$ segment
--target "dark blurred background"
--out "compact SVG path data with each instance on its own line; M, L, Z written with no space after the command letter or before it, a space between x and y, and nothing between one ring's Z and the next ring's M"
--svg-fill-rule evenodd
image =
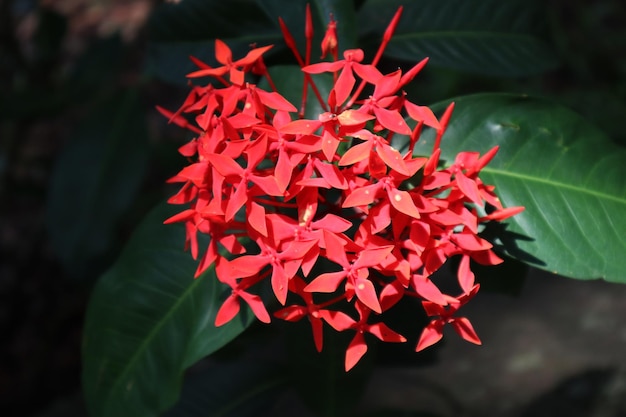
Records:
M185 134L169 126L153 108L156 104L175 109L185 95L185 89L162 81L147 71L144 58L150 41L149 15L158 2L149 0L0 0L0 416L84 416L80 388L80 352L82 323L92 285L117 255L142 215L171 191L162 184L179 169L181 162L175 151ZM421 102L433 102L456 94L484 91L515 91L551 97L577 110L598 125L616 142L625 143L626 91L626 7L621 0L551 0L547 6L552 43L561 65L557 70L531 79L495 79L452 73L434 88L424 88ZM615 306L624 318L624 288L600 282L582 284L535 273L518 298L485 299L484 303L500 303L506 313L508 303L522 303L520 317L531 318L525 333L537 344L546 339L531 323L552 320L556 329L560 321L570 319L558 305L571 305L569 292L578 303L571 315L583 310L601 322L603 314L616 316L606 305ZM621 376L625 361L626 329L620 320L589 333L578 331L578 338L608 338L608 361L598 363ZM554 356L529 356L513 363L513 369L544 369ZM525 397L513 403L522 410L509 415L566 415L562 414L537 414L532 407L544 408L540 395L534 400ZM543 387L548 393L559 389L559 380L585 370L570 365L548 379L556 385ZM562 285L551 300L545 298L544 286ZM626 409L618 405L605 416L626 416ZM540 302L544 303L545 315L528 314ZM473 318L487 335L498 332ZM84 169L85 161L93 161L92 169ZM531 378L524 381L529 387L536 385ZM488 393L474 400L488 401ZM67 187L66 177L77 179ZM579 349L594 349L585 343ZM526 346L521 335L520 346Z

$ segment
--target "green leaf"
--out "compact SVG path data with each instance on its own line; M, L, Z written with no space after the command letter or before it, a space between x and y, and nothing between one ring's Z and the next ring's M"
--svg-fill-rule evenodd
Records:
M155 8L148 21L148 28L153 41L190 41L211 40L217 38L239 38L257 34L261 35L276 31L274 25L264 14L254 0L231 0L227 2L220 0L185 0L177 3L164 3Z
M77 275L81 275L95 258L105 253L110 246L115 235L115 228L120 217L131 205L144 175L147 162L147 134L143 112L136 89L115 95L107 101L94 108L91 114L74 133L73 137L58 159L52 175L46 213L48 229L53 246L62 262Z
M246 309L227 325L217 328L213 325L217 311L221 304L224 286L215 278L213 267L197 279L193 279L196 263L187 252L183 252L185 234L183 225L163 225L162 221L181 209L163 204L154 209L137 229L117 262L101 279L95 289L87 313L84 334L83 357L83 387L88 407L92 416L131 417L152 416L167 409L177 401L183 371L203 357L219 349L240 334L252 321L253 315ZM206 246L206 238L199 243Z
M424 0L417 2L403 2L399 0L368 0L359 12L359 20L363 34L375 31L379 33L388 23L398 7L404 3L404 10L396 32L385 52L387 56L403 60L416 61L428 56L432 65L486 75L512 77L533 75L554 68L557 64L554 54L545 42L535 35L546 25L545 13L540 2L516 0L509 1L491 0Z
M626 157L626 149L613 144L601 131L567 108L540 99L517 95L485 94L457 98L455 110L441 145L443 158L450 163L459 151L476 151L482 154L497 144L499 152L489 165L482 170L481 177L485 183L496 185L496 191L505 207L526 206L526 211L507 220L509 226L500 231L503 248L509 255L529 264L569 277L585 279L603 278L609 281L626 283ZM416 148L416 152L427 154L432 151L433 135L425 135ZM439 103L432 108L439 112L449 103Z
M218 363L191 375L187 378L183 387L180 401L171 409L163 417L204 417L209 416L218 417L255 417L261 415L268 415L287 387L288 379L282 367L270 362L247 361L222 364Z

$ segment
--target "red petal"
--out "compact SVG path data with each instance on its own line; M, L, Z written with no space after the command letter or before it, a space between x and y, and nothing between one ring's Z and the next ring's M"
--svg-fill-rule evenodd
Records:
M252 201L249 207L249 213L247 213L247 222L251 227L262 235L266 237L268 236L267 232L266 219L266 213L264 207Z
M483 251L475 252L471 254L472 259L482 265L496 265L500 264L504 261L491 250L485 250Z
M286 301L288 289L288 282L289 278L286 274L284 269L279 265L272 265L271 285L274 293L277 299L281 305L284 305Z
M420 219L420 214L411 197L408 192L395 189L392 189L387 191L390 203L399 211L407 215L416 219Z
M241 182L234 193L232 193L228 201L225 214L225 221L230 222L234 217L239 210L244 206L248 199L247 190L246 186Z
M294 134L309 135L315 132L322 124L322 122L315 120L302 119L293 121L279 128L279 132L285 134Z
M346 271L340 271L338 272L334 272L321 274L305 287L304 291L310 292L331 293L337 290L342 281L346 278Z
M404 104L406 110L410 117L414 120L418 122L422 122L426 125L433 128L438 130L441 129L441 125L432 111L429 107L425 106L420 106L412 103L407 100Z
M459 317L461 318L456 318L451 321L451 324L456 332L465 340L469 342L473 343L477 345L481 345L482 343L475 331L472 325L468 319L464 317Z
M198 162L200 163L195 163L183 168L178 174L177 176L193 182L193 184L200 188L208 188L208 182L210 177L209 164L205 162Z
M380 305L372 282L366 279L357 279L354 284L355 290L356 295L359 300L366 306L377 313L383 313Z
M238 60L236 62L237 65L246 66L251 65L261 57L263 53L264 53L273 47L273 45L268 45L266 46L252 49L245 57Z
M510 207L494 211L488 215L480 218L479 221L495 220L500 221L518 214L526 209L522 206L517 206L515 207Z
M310 239L312 240L300 241L294 241L280 254L280 258L282 261L301 260L308 252L311 248L317 244L317 240Z
M340 166L351 165L368 158L370 152L372 148L372 142L366 141L367 142L360 143L349 148L344 154L337 164Z
M258 186L267 194L271 196L283 196L284 192L281 189L275 177L271 175L262 177L254 175L255 176L251 176L251 180Z
M464 231L460 233L456 233L451 235L451 240L458 246L463 249L470 251L479 251L488 249L492 248L492 244L476 235Z
M188 220L192 218L196 213L196 210L190 209L188 209L181 212L170 217L163 222L163 224L169 224Z
M336 215L331 214L327 214L321 219L313 222L313 226L318 229L323 229L329 231L333 233L341 233L346 231L352 226L351 222L343 218Z
M370 325L367 331L372 334L382 341L394 343L401 343L406 342L406 338L392 330L382 322L381 322Z
M248 292L241 291L239 294L248 304L256 317L262 322L266 323L270 323L271 319L265 307L261 298L257 295L246 293Z
M315 167L319 173L327 182L332 188L339 189L348 189L348 184L345 178L336 165L332 164L325 163L319 160L315 160Z
M357 74L364 80L372 84L376 84L383 76L381 72L374 66L369 64L361 64L357 62L353 62L352 67Z
M360 111L354 110L346 110L337 115L337 120L341 126L356 126L367 123L367 121L375 119L375 116Z
M400 81L400 86L404 86L410 82L424 67L428 61L430 59L428 58L429 57L425 58L414 66L406 73L403 75Z
M443 306L448 304L446 299L439 289L428 277L416 274L412 278L411 282L417 294L423 298L437 304Z
M399 83L401 79L401 70L397 70L392 73L386 75L377 80L375 84L375 88L373 96L378 100L393 95L397 91L399 87ZM357 68L355 65L355 71ZM357 74L359 73L357 70Z
M322 352L323 342L323 324L322 320L315 318L310 318L310 322L312 327L313 336L315 345L318 352Z
M325 229L323 232L326 251L326 258L340 265L345 268L349 266L349 262L347 258L345 246L345 241L335 234Z
M479 206L483 206L483 201L480 194L478 187L475 181L466 177L463 173L459 172L455 175L456 182L460 190L474 203Z
M342 60L334 62L322 62L306 66L302 68L302 71L311 74L317 74L325 72L335 72L339 70L344 67L345 61Z
M331 133L327 130L324 130L322 136L322 150L325 156L328 161L333 161L338 147L340 142L340 139L336 137Z
M218 62L224 65L228 65L228 64L232 63L232 54L231 50L226 43L216 38L215 43L215 55Z
M362 251L359 255L358 259L354 262L353 267L356 268L371 267L380 265L391 253L394 248L394 245L384 245L386 246L375 247ZM374 246L373 243L369 245Z
M390 308L402 299L405 292L404 288L397 279L391 283L386 285L381 291L380 298L381 308L385 311Z
M350 94L356 82L356 80L352 72L352 69L348 67L344 67L336 81L335 85L333 89L336 93L337 106L343 104Z
M403 118L398 111L394 111L381 108L377 106L378 107L374 107L374 112L378 121L382 126L391 131L407 136L411 134L411 130Z
M254 89L259 96L261 102L272 109L285 111L290 112L297 112L297 108L292 104L285 98L277 92L267 92L259 88Z
M222 326L232 320L238 313L240 309L239 299L234 293L227 298L221 306L216 315L215 324L216 327Z
M344 208L359 206L366 206L370 204L375 200L378 188L381 187L377 184L374 184L363 187L357 188L349 192L344 201L342 205L343 209Z
M268 264L268 260L266 257L259 255L245 255L234 259L231 261L221 270L230 277L240 278L252 276L256 274L264 267Z
M353 368L359 361L364 355L367 351L367 345L366 345L363 333L358 332L353 339L349 345L346 352L345 364L345 368L346 372Z
M442 339L443 335L442 331L443 323L439 320L434 320L429 323L423 330L417 345L416 348L416 352L426 349L428 347L433 345Z
M244 171L242 167L230 157L219 154L207 154L207 159L220 174L225 177L232 176L242 176Z
M291 163L288 155L282 146L279 150L279 154L274 173L277 185L282 193L286 190L291 180L292 173L294 168Z
M324 319L331 327L337 331L343 331L349 329L355 325L356 321L346 314L340 311L320 310L319 313L320 317Z
M472 290L475 283L475 277L474 273L470 270L470 256L464 255L461 260L459 265L457 274L459 283L464 293L468 293Z
M386 144L381 145L377 146L377 153L385 163L388 166L393 170L407 177L411 176L411 172L407 168L401 155L397 150Z
M207 269L216 262L219 255L217 251L216 246L213 241L209 245L205 253L201 259L199 263L195 274L195 278L197 278Z
M274 317L287 321L294 322L298 321L307 315L307 308L304 306L296 305L292 305L284 308L274 313Z

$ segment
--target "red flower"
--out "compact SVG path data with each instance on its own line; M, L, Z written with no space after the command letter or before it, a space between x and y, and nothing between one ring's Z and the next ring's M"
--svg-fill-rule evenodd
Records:
M328 322L336 331L355 330L356 334L347 348L345 360L345 370L348 371L355 366L367 351L364 333L369 333L375 336L380 340L386 342L399 343L406 342L405 337L397 333L392 330L382 322L371 324L367 322L371 311L365 306L357 301L355 307L359 315L359 321L356 321L341 311L324 311L320 313L326 322Z
M482 344L473 327L467 318L463 317L453 317L459 308L475 296L479 288L478 284L473 287L469 293L464 294L457 298L446 296L449 305L444 306L428 301L423 301L422 303L426 311L429 316L440 316L432 320L423 331L417 344L416 351L420 351L438 342L443 336L443 328L445 324L451 324L456 332L464 339L470 342L478 345Z
M216 38L215 45L215 56L217 61L224 66L216 68L205 68L186 75L190 78L194 78L208 76L214 76L218 77L228 73L232 84L239 85L243 85L244 81L244 69L251 67L266 51L272 48L272 45L252 49L245 57L233 62L232 57L232 50L222 41Z
M407 340L384 324L389 310L404 297L417 297L432 320L421 333L417 351L436 343L443 336L443 327L449 323L466 341L481 343L468 319L455 315L478 291L470 261L488 265L502 262L489 243L478 235L482 222L500 221L521 211L521 207L504 208L490 185L482 183L480 172L497 152L497 147L483 155L462 151L448 168L439 168L439 146L454 108L451 104L439 120L428 107L411 103L402 90L427 63L425 58L404 74L399 70L385 75L375 68L400 19L401 8L396 13L372 62L366 65L362 49L349 49L339 61L335 21L332 16L322 43L322 56L330 55L333 61L310 64L313 30L308 6L305 24L306 52L303 58L282 19L280 23L287 45L293 52L304 74L302 105L299 110L277 91L266 91L245 79L245 73L263 76L274 86L261 55L272 46L252 49L245 57L234 61L231 50L220 40L216 41L216 59L222 66L214 69L194 58L200 69L187 76L193 79L205 76L216 77L224 86L194 86L177 112L158 108L170 121L190 131L195 137L178 149L190 164L168 181L182 186L168 201L185 207L165 223L183 222L186 230L185 248L199 261L196 277L215 264L217 278L225 287L225 300L218 310L215 325L223 325L239 314L242 299L260 321L269 323L268 301L261 298L258 284L269 279L274 298L282 305L273 316L287 321L310 320L316 350L323 349L323 326L328 325L337 331L356 331L346 351L345 370L354 367L367 351L364 333L371 333L383 342L403 342ZM443 292L430 278L453 256L461 259L456 275L463 294L454 296ZM425 157L412 155L424 125L437 131L433 153ZM334 86L324 99L310 74L333 72ZM323 110L309 121L302 116L310 86ZM404 154L391 146L391 138L401 134L409 146ZM198 233L212 237L206 249L199 247ZM367 84L374 89L369 97L359 96Z

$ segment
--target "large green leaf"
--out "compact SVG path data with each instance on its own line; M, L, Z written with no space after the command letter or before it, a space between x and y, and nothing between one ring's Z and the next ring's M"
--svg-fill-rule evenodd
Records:
M546 14L540 1L505 0L425 0L410 2L398 0L368 0L359 12L358 19L362 33L378 32L387 25L393 14L401 4L405 7L395 35L385 51L387 55L398 59L414 61L429 57L432 65L487 75L504 76L524 76L539 73L555 67L556 63L554 54L545 42L535 35L545 26Z
M163 204L152 211L138 228L115 265L101 279L95 289L87 312L83 351L83 386L88 406L92 416L131 417L153 416L174 404L179 394L183 370L223 346L243 331L251 322L253 315L246 309L227 325L217 328L213 324L217 310L221 304L223 285L217 281L212 268L197 279L193 279L196 263L187 252L183 252L184 228L179 225L162 225L163 220L181 209Z
M279 396L283 394L286 389L289 380L283 368L275 363L245 360L241 360L230 363L217 363L191 375L186 380L181 395L181 400L163 416L165 417L255 417L261 415L268 415L276 403Z
M498 154L482 172L482 181L497 186L496 191L505 206L526 206L526 211L508 220L509 227L500 233L506 252L522 261L565 276L584 279L603 278L610 281L626 283L626 149L613 144L601 131L567 108L540 99L517 95L484 94L457 98L455 110L442 142L442 156L449 164L459 151L476 151L483 153L496 145L500 147ZM432 135L426 136L416 147L416 152L427 154L432 150ZM440 111L449 103L439 103L433 109Z
M49 192L46 217L49 234L60 259L75 275L81 275L97 257L105 253L115 236L115 228L120 217L129 207L144 176L147 160L147 134L143 112L136 89L122 94L116 94L93 109L89 116L74 133L70 141L59 157L52 175Z

